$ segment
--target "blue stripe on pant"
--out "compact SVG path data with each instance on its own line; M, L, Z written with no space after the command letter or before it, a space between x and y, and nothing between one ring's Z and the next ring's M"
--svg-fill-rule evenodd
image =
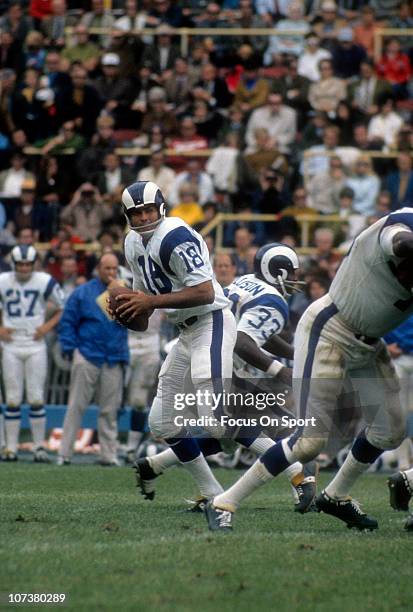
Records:
M310 392L311 378L315 354L321 333L328 320L337 314L338 310L335 304L333 303L319 312L312 325L309 337L307 356L305 362L302 377L300 393L299 414L299 418L305 418L306 414L309 392ZM300 427L296 431L288 440L288 444L291 449L302 433L304 427Z
M223 386L222 355L223 333L223 314L222 310L217 310L212 313L213 324L212 327L212 339L210 349L211 373L213 388L215 394L223 393ZM220 402L215 412L214 416L218 418L223 415L222 402Z

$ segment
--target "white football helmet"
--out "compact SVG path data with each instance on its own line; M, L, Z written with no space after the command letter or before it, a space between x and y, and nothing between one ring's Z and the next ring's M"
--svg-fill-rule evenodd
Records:
M256 277L276 287L284 296L289 295L290 291L300 290L300 286L306 283L295 279L296 272L299 268L299 262L297 254L291 247L281 243L271 243L260 248L257 252L254 259L254 273Z
M161 191L157 185L150 181L138 181L124 189L122 196L122 207L130 228L137 232L144 237L150 237L165 217L165 200ZM141 226L132 226L130 220L130 213L148 205L155 205L159 213L159 219L155 222Z

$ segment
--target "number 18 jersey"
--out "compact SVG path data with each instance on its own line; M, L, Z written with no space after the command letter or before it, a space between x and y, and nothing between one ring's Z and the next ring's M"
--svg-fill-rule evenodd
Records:
M125 238L125 256L133 275L133 289L142 291L152 295L176 292L188 287L195 286L207 281L212 281L215 292L215 298L213 303L190 308L166 309L167 317L174 323L180 323L193 316L200 316L216 310L224 309L229 303L215 277L210 263L208 249L203 238L182 220L178 218L166 218L157 228L147 243L143 242L142 237L132 229Z

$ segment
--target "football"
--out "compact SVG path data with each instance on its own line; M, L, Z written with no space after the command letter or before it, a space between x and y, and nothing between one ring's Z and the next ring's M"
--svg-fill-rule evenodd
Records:
M109 288L109 305L114 314L115 319L124 326L133 331L147 331L149 317L151 313L144 313L135 317L126 323L126 319L120 317L120 315L116 313L116 310L122 302L121 300L117 301L116 297L122 294L133 293L133 291L127 287L119 285Z

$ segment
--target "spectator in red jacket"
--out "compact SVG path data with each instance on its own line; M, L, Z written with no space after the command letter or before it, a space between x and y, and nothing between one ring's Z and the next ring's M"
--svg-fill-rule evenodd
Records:
M378 75L391 83L393 88L393 93L397 99L403 99L408 98L407 83L412 73L412 69L408 55L401 51L400 43L397 39L393 38L387 42L385 53L377 65L377 71Z

